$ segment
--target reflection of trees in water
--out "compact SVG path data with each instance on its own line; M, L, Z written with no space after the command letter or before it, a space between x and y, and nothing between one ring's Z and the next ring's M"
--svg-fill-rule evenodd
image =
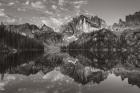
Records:
M2 56L0 56L0 73L4 74L5 73L13 73L11 74L15 73L19 73L21 72L17 70L19 70L19 66L24 67L22 66L26 66L26 64L30 64L30 66L34 63L30 61L32 61L39 57L41 54L42 56L43 51L24 51L26 52L22 52L14 54L9 54L11 55L7 54L2 54ZM29 71L28 72L24 71L27 73L25 73L26 75ZM29 66L28 67L29 69Z
M98 68L104 70L108 70L113 68L120 60L118 53L111 51L97 51L93 53L89 51L84 51L80 50L82 51L69 51L69 54L75 58L77 58L81 64L85 65L86 66L90 66Z
M40 71L40 70L45 74L48 72L52 71L54 68L59 66L62 65L63 59L63 57L56 54L55 56L55 54L53 55L51 54L50 56L49 54L45 56L40 58L40 59L35 62L35 66L38 71Z
M70 56L74 59L79 59L74 63L70 62L66 62L68 61L63 59L67 56L66 55L54 54L42 55L42 51L41 53L37 52L38 53L32 52L27 52L19 54L9 55L4 55L0 57L2 57L0 60L0 69L1 73L18 74L28 75L32 74L36 74L36 73L41 71L45 74L53 70L57 67L60 67L60 70L63 74L68 76L72 78L77 82L82 84L86 84L90 82L96 83L100 83L102 81L106 79L110 71L114 68L119 64L120 64L123 66L125 64L130 64L134 66L133 70L134 69L137 67L134 63L137 58L138 58L138 54L136 53L132 53L128 52L120 53L112 51L99 51L93 52L85 50L84 52L82 51L76 50L78 51L69 51ZM132 81L129 81L130 83L135 84L135 82L134 81L130 79ZM2 74L2 78L4 77ZM121 74L118 75L122 76ZM136 77L133 78L137 78L137 75Z
M129 69L124 69L122 70L115 70L114 72L116 76L121 76L122 80L127 79L128 79L128 82L129 84L138 86L140 89L140 70L136 71L133 69L135 71L132 71L132 69L128 70ZM136 69L136 68L135 67L135 69Z
M126 53L122 53L121 56L121 63L124 64L131 65L135 67L140 67L140 54L138 52L134 52L130 53L131 52L124 52Z
M101 51L97 50L93 52L92 51L84 50L69 50L68 53L76 59L78 59L77 63L75 64L70 63L63 67L63 73L73 78L74 78L74 80L80 83L85 84L87 83L95 80L96 83L99 81L97 80L101 81L105 79L107 79L102 77L103 76L107 76L107 74L101 72L104 71L107 73L107 71L111 71L112 73L112 69L119 66L123 66L127 68L131 68L129 69L134 70L138 68L139 68L140 56L138 51L120 51ZM97 71L98 74L93 73L93 74L91 73L87 75L88 74L85 74L87 70L85 70L85 67L93 67L97 69L100 69L100 71ZM132 81L129 77L129 83L137 85L137 83L135 84L135 80L134 78L139 78L138 77L140 76L136 74L136 77L135 77L134 76ZM95 79L94 76L97 76L98 78L98 80ZM102 74L99 75L99 73L100 73ZM123 72L126 73L128 72ZM92 81L91 79L92 77ZM137 80L139 79L135 79Z
M40 52L28 52L30 51L18 54L4 56L1 58L0 65L0 72L2 75L3 78L4 73L15 74L20 74L27 75L27 76L32 74L36 74L37 72L42 71L45 75L48 72L52 71L54 68L62 64L62 62L63 58L61 56L57 55L49 55L43 56L42 54L44 53Z
M131 75L130 77L127 77L128 78L128 83L132 85L137 85L140 88L140 74L138 74L136 76L132 76L133 74ZM132 76L132 77L131 76Z
M122 47L124 47L136 49L139 47L140 47L140 31L138 30L132 31L134 30L127 31L127 30L123 32L121 36L120 41L122 45Z
M65 63L61 68L61 72L66 75L70 76L72 78L77 82L82 84L86 84L90 82L96 83L100 83L102 81L107 78L108 73L98 69L97 71L96 69L89 67L87 67L79 63L75 64L69 63Z

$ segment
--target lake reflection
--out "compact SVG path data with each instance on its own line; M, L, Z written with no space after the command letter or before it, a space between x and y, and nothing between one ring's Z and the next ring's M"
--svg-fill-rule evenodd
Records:
M73 51L69 51L64 53L44 54L41 52L37 52L27 51L22 53L10 54L1 54L0 57L0 71L1 75L0 86L0 93L126 93L140 93L140 58L139 53L124 52L108 51L84 51L77 50Z

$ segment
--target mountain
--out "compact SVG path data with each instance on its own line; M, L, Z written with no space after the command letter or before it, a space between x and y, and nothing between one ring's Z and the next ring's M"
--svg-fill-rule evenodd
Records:
M132 25L140 25L140 11L138 12L136 12L132 15L130 15L126 16L126 25L129 25L127 26Z
M24 36L31 37L29 38L34 38L34 33L39 31L39 28L35 25L27 23L23 24L15 25L5 25L5 28L6 30L14 32L19 33Z
M53 42L56 43L53 41L59 41L61 39L61 35L53 30L52 28L45 25L45 24L40 28L37 26L32 24L26 23L25 24L13 25L4 25L4 29L7 31L14 32L19 34L23 36L24 36L38 40L40 40L42 42L49 42L47 41L51 42Z
M61 30L61 31L64 35L64 37L65 35L64 40L71 41L75 40L83 33L88 33L99 30L100 29L106 27L106 22L97 16L89 16L82 15L78 16L74 18L69 22L66 24L62 25Z
M9 52L15 52L15 51L19 52L29 50L43 50L44 48L44 46L41 41L40 43L39 41L32 38L30 38L26 36L22 35L19 33L14 32L10 30L11 31L6 30L5 26L0 25L0 45L2 49L3 47L6 51L9 50Z
M126 16L126 21L124 21L120 19L119 22L120 23L116 23L112 26L113 30L114 31L106 29L107 27L106 22L102 19L97 16L80 15L75 17L67 23L61 26L59 32L54 31L54 29L44 24L42 27L39 27L35 25L27 23L23 24L15 25L6 25L2 24L1 26L5 27L4 28L4 30L9 31L9 32L11 36L12 32L17 33L19 34L15 36L25 36L22 38L26 38L27 36L27 39L31 38L38 41L42 43L42 41L45 46L51 46L48 48L52 48L52 45L55 45L53 46L59 48L62 46L66 46L70 48L68 49L87 49L93 52L93 50L100 49L114 49L123 47L124 48L128 48L125 46L130 46L135 42L131 42L134 41L138 43L134 46L137 47L139 46L139 33L133 34L134 35L129 35L129 32L135 32L134 28L136 29L136 27L140 27L139 21L140 22L139 18L140 16L140 12L137 12L133 15ZM122 31L120 35L118 37L114 32L117 31ZM9 44L13 46L12 43L7 41ZM136 32L140 32L139 28ZM15 47L17 48L16 44L14 46ZM14 35L12 37L13 39Z
M47 26L44 24L40 29L41 31L49 33L54 32L54 31L51 27Z
M70 49L86 49L90 50L91 48L91 50L96 49L105 49L103 48L110 49L117 48L118 46L118 39L116 35L111 31L106 29L102 29L100 30L99 30L95 32L88 33L84 33L80 36L79 37L76 41L71 42L68 47Z
M35 38L44 42L45 43L51 44L54 43L58 43L62 41L62 34L54 31L53 29L49 27L44 24L40 29L40 31L36 33L35 34Z
M117 31L122 31L128 29L140 29L140 10L139 12L135 12L135 13L131 15L127 15L125 18L125 21L122 21L122 19L119 20L119 23L114 23L113 27L112 25L112 30Z

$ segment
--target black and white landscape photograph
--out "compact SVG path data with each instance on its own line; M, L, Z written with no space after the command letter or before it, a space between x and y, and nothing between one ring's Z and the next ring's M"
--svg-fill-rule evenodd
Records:
M0 0L0 93L140 93L140 0Z

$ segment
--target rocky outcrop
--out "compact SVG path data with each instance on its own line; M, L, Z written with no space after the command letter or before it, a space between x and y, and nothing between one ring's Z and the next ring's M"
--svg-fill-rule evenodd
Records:
M44 24L40 29L40 31L50 33L55 31L50 27Z
M123 31L127 29L138 29L139 28L140 30L140 12L137 12L131 15L127 15L125 18L125 21L122 21L122 19L119 20L119 23L114 23L113 27L112 25L112 30L117 31Z
M126 25L129 25L127 26L132 25L140 25L140 12L136 12L135 14L126 16Z
M72 20L66 24L61 27L61 32L67 37L75 37L75 39L79 37L82 33L89 33L100 29L106 27L106 25L105 21L100 18L96 16L94 17L92 16L88 17L84 15L79 15L81 16L78 16L74 18L72 19L74 20ZM66 40L68 39L70 38L66 38Z

